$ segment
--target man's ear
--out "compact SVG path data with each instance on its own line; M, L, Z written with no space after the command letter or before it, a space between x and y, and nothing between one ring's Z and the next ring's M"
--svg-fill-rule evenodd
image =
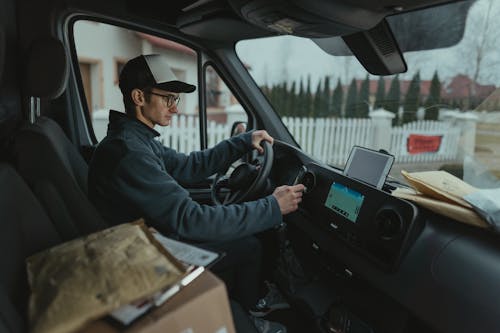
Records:
M138 106L143 106L145 102L144 92L139 89L134 89L130 92L133 103Z

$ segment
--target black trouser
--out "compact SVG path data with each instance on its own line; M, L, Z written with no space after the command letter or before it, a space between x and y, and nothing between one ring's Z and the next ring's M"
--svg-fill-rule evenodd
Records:
M253 323L250 319L250 317L246 311L241 307L241 305L231 300L230 301L230 306L232 314L235 327L237 333L258 333L256 328Z
M248 310L256 304L259 297L260 285L260 273L262 262L262 246L259 240L254 236L250 236L230 241L225 241L197 244L198 246L220 252L225 252L225 256L209 269L218 276L225 282L228 289L229 297L240 303L244 308Z

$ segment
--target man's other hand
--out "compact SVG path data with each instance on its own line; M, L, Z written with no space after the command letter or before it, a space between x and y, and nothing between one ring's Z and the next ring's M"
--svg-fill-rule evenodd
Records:
M273 193L273 196L277 199L282 215L285 215L294 211L298 209L298 205L302 200L303 192L305 188L303 184L296 184L298 185L290 186L285 185L276 188Z
M272 144L274 139L264 130L257 130L252 133L252 147L257 150L258 150L259 154L263 154L264 152L263 148L259 145L263 140L267 141Z

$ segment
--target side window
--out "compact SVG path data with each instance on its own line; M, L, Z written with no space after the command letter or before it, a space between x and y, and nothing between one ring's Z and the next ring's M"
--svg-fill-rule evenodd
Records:
M86 102L91 116L93 130L98 141L105 137L107 129L109 110L125 112L122 95L118 85L119 74L124 65L128 60L141 54L162 54L168 58L171 69L179 79L198 86L197 63L197 55L196 51L186 46L170 40L107 24L81 20L74 23L74 39ZM181 99L178 106L179 114L175 116L169 126L154 128L162 134L159 139L165 145L182 152L189 152L200 149L200 141L197 91L189 94L181 94Z
M211 147L235 133L240 133L246 131L246 127L248 120L247 113L219 75L213 66L207 66L205 74L206 86L207 122L208 147Z

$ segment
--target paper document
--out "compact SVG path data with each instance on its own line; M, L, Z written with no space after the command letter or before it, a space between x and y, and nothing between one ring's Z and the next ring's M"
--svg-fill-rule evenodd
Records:
M444 171L430 171L409 173L404 170L400 172L414 189L407 189L399 188L392 192L394 196L412 201L437 213L451 218L464 223L484 228L489 228L493 225L491 221L494 215L500 222L499 200L495 198L500 198L500 188L497 193L482 192L488 190L480 190L456 177ZM489 195L489 199L487 199L480 194ZM492 212L497 212L496 215Z
M218 253L210 251L182 242L171 239L164 236L157 232L152 233L157 240L161 244L178 260L188 265L201 266L205 267L211 263L219 257Z
M412 201L438 214L449 217L460 222L484 228L488 228L488 224L473 210L459 205L431 198L417 192L412 189L399 188L392 192L393 196Z
M471 204L476 212L480 215L491 225L498 229L500 226L500 188L495 189L481 189L477 191L464 196L464 200Z
M204 272L204 267L201 266L196 268L192 267L189 274L167 289L157 293L151 298L145 301L135 303L126 305L112 311L110 315L115 319L125 325L128 325L140 316L145 313L154 306L160 306L169 299L194 280Z
M464 196L478 190L476 188L466 183L460 179L444 171L435 171L417 172L409 173L403 170L401 170L402 174L411 186L423 194L434 198L440 200L461 205L468 208L472 208L473 207L462 198Z
M149 301L141 304L131 304L123 306L111 312L111 316L123 324L126 325L130 324L136 318L145 313L151 308L153 307L153 303Z
M200 275L204 271L204 267L214 262L221 254L214 252L199 248L195 246L165 237L155 230L151 230L153 236L157 242L167 250L170 254L187 267L188 274L167 289L157 293L146 302L135 304L129 304L114 310L111 314L112 317L125 325L129 325L133 321L154 306L159 306L176 294Z

